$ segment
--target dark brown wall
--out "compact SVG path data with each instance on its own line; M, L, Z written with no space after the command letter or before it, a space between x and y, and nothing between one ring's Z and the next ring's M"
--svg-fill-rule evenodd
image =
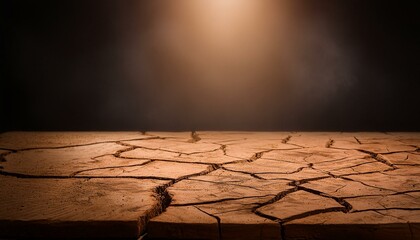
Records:
M124 1L110 0L42 1L3 0L1 10L1 59L0 130L190 130L195 129L218 130L336 130L340 131L371 130L389 131L396 130L419 131L419 43L419 9L414 1L366 1L360 0L338 1L267 1L265 6L239 18L230 35L209 31L217 21L204 23L204 17L211 18L208 12L192 11L181 4L189 1Z

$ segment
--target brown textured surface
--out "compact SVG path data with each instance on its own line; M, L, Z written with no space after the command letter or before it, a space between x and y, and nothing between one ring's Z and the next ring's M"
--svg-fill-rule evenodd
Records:
M231 132L218 132L178 133L156 132L139 133L133 132L53 132L38 133L10 132L0 134L0 237L87 237L92 238L125 237L134 239L144 234L149 239L355 239L420 239L420 133L345 133Z

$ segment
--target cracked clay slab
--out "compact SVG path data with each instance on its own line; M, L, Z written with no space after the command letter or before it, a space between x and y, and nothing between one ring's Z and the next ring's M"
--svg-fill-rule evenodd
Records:
M113 238L158 240L169 239L258 239L262 240L350 239L420 239L420 176L419 159L420 133L369 133L307 132L200 132L9 132L0 134L0 239L33 238L69 238L106 239Z

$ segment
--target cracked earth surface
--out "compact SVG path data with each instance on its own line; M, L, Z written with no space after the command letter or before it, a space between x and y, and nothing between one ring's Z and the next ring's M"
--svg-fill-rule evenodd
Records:
M68 132L8 132L0 135L0 238L42 237L69 238L195 239L420 239L420 133L403 133L257 132Z

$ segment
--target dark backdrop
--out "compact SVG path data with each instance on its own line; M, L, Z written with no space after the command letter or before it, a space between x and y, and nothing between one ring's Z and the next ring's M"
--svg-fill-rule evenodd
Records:
M236 41L231 47L214 47L210 35L202 36L206 29L193 30L194 22L186 17L188 9L174 6L178 1L76 0L46 1L1 0L1 74L0 113L1 131L18 130L275 130L396 131L419 131L420 10L415 1L343 0L338 1L312 0L289 1L288 9L279 5L270 9L270 18L263 21L244 18L242 36L231 36L229 41Z

